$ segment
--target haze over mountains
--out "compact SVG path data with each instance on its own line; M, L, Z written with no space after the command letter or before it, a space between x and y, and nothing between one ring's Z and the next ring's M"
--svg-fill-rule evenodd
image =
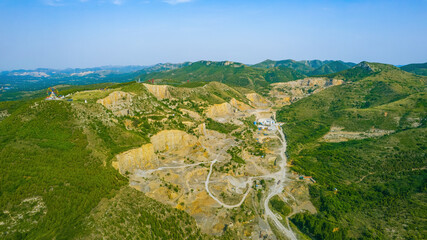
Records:
M67 84L78 85L91 84L105 82L124 82L132 80L136 77L143 81L155 78L162 78L166 80L175 81L175 83L196 80L210 81L208 78L223 81L232 84L238 84L258 86L266 86L267 83L282 82L299 79L310 76L323 75L331 74L345 70L355 66L355 63L329 60L324 61L318 60L309 60L297 61L289 59L277 61L266 60L257 64L251 65L226 61L222 62L206 61L192 62L188 62L176 64L168 63L161 63L151 66L107 66L88 68L63 69L63 70L44 68L40 68L33 70L16 70L0 72L0 88L4 91L6 90L10 92L36 90L56 85ZM426 75L426 63L424 64L411 64L400 67L406 71L421 75ZM222 72L225 68L227 71L219 73L221 76L216 75L220 69ZM189 72L193 72L191 77L185 76ZM164 72L169 70L176 70L171 72Z

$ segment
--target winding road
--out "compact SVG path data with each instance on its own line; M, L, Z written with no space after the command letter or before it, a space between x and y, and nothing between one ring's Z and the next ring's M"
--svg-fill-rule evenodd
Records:
M252 180L249 184L249 186L246 192L243 196L243 197L239 203L234 205L229 205L222 202L211 193L209 189L209 182L211 174L212 174L213 166L216 163L218 159L217 158L211 162L210 169L209 173L205 182L205 187L207 192L210 196L212 198L222 206L226 208L232 208L239 207L244 202L250 191L252 182Z
M282 193L287 180L286 175L286 167L287 161L286 152L287 144L285 136L279 124L276 124L279 139L282 144L280 151L281 161L276 162L281 169L277 172L271 173L266 175L249 177L247 181L243 183L249 185L247 189L239 203L232 205L226 204L213 195L209 188L209 184L213 169L214 164L220 160L221 152L217 154L214 160L210 161L210 168L205 183L205 188L210 197L225 208L235 208L241 206L250 192L254 179L273 179L273 184L269 187L267 196L264 200L265 217L266 223L270 217L280 232L282 232L288 239L295 240L297 239L294 233L290 227L288 219L286 218L287 225L286 228L269 207L269 202L271 198L278 194ZM190 167L200 165L209 162L200 162L202 163L189 164L177 166L166 167L162 167L155 169L141 171L136 175L142 176L150 174L157 171L168 169L174 169ZM202 143L202 147L209 152L209 148L206 148ZM204 129L205 136L207 136L206 130ZM224 153L223 149L222 153Z
M273 174L275 175L274 179L279 182L270 187L269 192L264 202L265 214L265 218L270 217L281 232L285 234L286 237L293 240L297 240L296 236L289 226L288 219L286 219L287 223L287 227L284 226L277 217L271 210L269 207L269 202L272 197L282 192L284 188L286 179L286 165L287 161L286 152L287 144L285 136L282 130L279 126L276 126L281 138L280 137L282 144L282 148L280 154L282 160L279 164L281 170Z
M287 227L285 227L282 223L272 211L269 207L269 202L272 197L282 192L285 186L286 179L286 169L287 159L286 154L287 144L285 136L280 126L276 124L277 131L279 134L279 138L282 144L282 147L280 152L281 160L278 165L281 169L277 172L263 176L250 177L246 182L249 186L246 192L239 203L234 205L229 205L222 202L211 193L209 189L209 182L213 169L213 165L218 161L219 153L216 157L211 163L209 172L207 178L205 182L205 187L207 192L210 196L212 198L222 206L226 208L233 208L238 207L244 202L250 191L254 178L269 178L274 180L274 184L269 188L269 192L267 196L264 201L265 217L266 222L268 217L272 219L274 223L281 232L289 239L293 240L297 240L296 236L290 227L288 219L286 219Z

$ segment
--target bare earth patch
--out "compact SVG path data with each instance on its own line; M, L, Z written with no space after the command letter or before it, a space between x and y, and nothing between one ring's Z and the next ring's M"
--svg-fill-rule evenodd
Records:
M344 127L333 126L327 134L323 136L321 140L327 142L342 142L352 140L358 140L368 138L376 137L380 137L395 132L391 130L373 129L368 130L370 131L362 132L355 132L343 131Z

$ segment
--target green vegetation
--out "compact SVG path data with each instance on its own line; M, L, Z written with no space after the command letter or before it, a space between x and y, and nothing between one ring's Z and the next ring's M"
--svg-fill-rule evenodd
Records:
M176 209L160 203L146 196L142 193L129 187L125 187L116 194L114 198L102 200L98 206L92 211L90 217L84 225L90 226L80 237L87 239L101 239L105 238L114 239L132 239L136 238L141 239L202 239L207 237L202 235L195 222L186 212Z
M240 148L236 147L233 147L229 149L228 148L227 153L229 153L230 154L232 158L230 159L233 161L240 164L245 164L245 160L240 157L239 155L240 155L242 150Z
M278 120L285 122L284 129L288 139L288 153L293 164L292 169L301 174L313 176L317 183L310 186L310 197L320 213L313 215L306 213L296 215L291 219L300 230L315 239L388 239L395 238L424 239L425 226L423 218L427 212L423 203L426 196L426 182L427 174L425 167L427 160L426 151L427 145L425 120L427 115L427 99L424 90L427 79L404 72L395 67L382 64L364 63L357 67L344 71L338 75L351 82L330 88L310 96L282 109L278 114ZM328 132L331 126L342 126L347 131L367 131L373 128L396 131L384 137L335 143L327 143L320 141L321 137Z
M267 82L271 83L282 82L293 81L298 79L302 79L306 77L307 76L293 69L280 66L278 67L269 69L265 74L264 77Z
M176 86L185 86L196 87L200 85L199 82L211 82L215 81L233 86L248 87L265 94L269 88L269 83L290 81L305 77L305 75L299 72L289 68L281 67L269 69L265 69L247 66L241 63L221 62L199 61L185 67L165 72L161 72L146 74L139 76L140 79L145 81L154 79L156 84L168 84Z
M309 75L322 75L335 73L343 71L348 69L354 66L356 64L350 63L345 63L341 61L331 61L310 72Z
M244 95L249 89L236 89L224 84L216 82L196 82L192 83L187 83L195 86L199 85L203 85L202 87L200 86L191 88L175 87L177 88L172 87L168 88L171 95L181 100L178 100L180 107L187 108L194 111L195 110L201 112L200 106L207 106L207 104L217 104L227 102L234 98L242 102L248 103L248 101Z
M0 178L0 222L5 223L0 225L1 239L60 239L83 238L88 234L107 231L105 236L128 236L123 227L112 235L106 230L112 227L106 219L98 219L108 225L100 225L94 233L92 222L87 224L87 218L102 201L115 201L118 191L128 185L128 180L111 167L111 160L116 154L142 145L148 141L143 133L126 130L123 125L110 123L111 113L99 104L59 101L22 101L20 102L1 102L0 108L12 114L0 121L0 167L2 171ZM173 209L148 198L139 193L131 193L138 195L142 200L142 205L135 206L128 200L120 202L122 208L115 209L112 221L121 221L125 215L139 227L135 232L147 239L165 238L173 239L191 236L198 239L199 233L194 223L186 213ZM127 210L137 207L140 215L128 216ZM144 209L143 202L157 206L152 209ZM177 225L177 219L187 219ZM131 86L126 84L121 87Z
M47 238L73 238L75 234L83 229L82 220L98 203L103 198L113 196L113 191L126 184L126 180L122 177L110 166L104 167L101 159L91 156L93 150L86 148L88 141L83 131L76 125L71 107L67 102L41 102L38 107L22 108L0 123L0 165L2 170L0 190L0 205L3 211L20 211L19 207L24 199L40 196L47 208L46 215L40 217L35 225L31 224L23 226L19 224L7 231L5 225L0 226L0 232L10 232L5 238L16 237L37 238L43 236ZM7 221L8 216L2 215L2 220Z
M427 76L427 63L421 63L419 64L411 64L400 67L402 70L419 75Z
M24 99L26 100L31 99L39 99L47 97L47 92L46 94L47 87L52 87L49 84L45 89L33 91L12 91L0 92L0 101L14 101ZM110 83L102 83L87 85L57 85L56 87L61 95L66 95L73 92L80 91L100 89L104 89L107 87L111 87L115 85L114 83Z
M294 71L299 74L310 76L315 75L322 75L326 74L339 72L350 68L354 66L354 63L348 63L340 61L331 61L327 60L325 61L315 60L311 60L297 61L290 59L286 60L276 61L271 60L267 60L257 64L253 65L253 67L262 68L268 68L268 69L277 67L281 68L290 69Z
M214 62L200 61L179 69L166 72L153 73L146 75L141 75L141 80L155 79L157 81L160 79L162 83L175 84L191 82L199 82L201 81L206 82L217 81L223 83L239 86L259 85L260 84L265 87L268 85L262 77L262 71L238 63L234 63L227 65L223 62Z
M304 150L300 153L301 157L295 159L295 169L305 174L313 175L319 184L311 187L310 192L313 201L320 211L317 215L302 214L296 216L292 221L305 232L320 239L347 238L387 238L398 237L417 239L423 239L422 232L426 230L422 223L426 212L422 202L425 197L427 173L424 167L427 159L426 152L426 128L403 131L383 138L368 140L329 144L324 143L319 146ZM322 225L326 225L330 229L339 227L341 234L317 229ZM384 230L390 228L394 229L393 233Z
M205 124L206 122L206 128L208 129L217 131L221 133L228 134L232 132L234 130L238 128L238 126L228 123L220 123L210 118L207 118Z
M291 209L286 203L281 200L279 196L275 195L277 196L275 196L271 198L269 203L274 210L281 214L282 218L284 218L290 214L292 210Z
M297 61L290 59L286 60L275 61L271 60L266 60L260 63L253 65L253 67L261 68L265 68L284 67L293 69L303 74L307 74L312 71L328 62L328 61L313 60L303 61Z

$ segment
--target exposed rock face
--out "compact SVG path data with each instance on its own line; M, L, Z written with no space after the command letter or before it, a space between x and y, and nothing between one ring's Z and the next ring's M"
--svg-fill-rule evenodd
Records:
M251 104L251 105L255 106L260 107L268 106L268 101L264 98L258 94L256 93L250 93L245 95L250 100Z
M115 91L110 94L106 97L102 99L100 99L96 102L101 104L118 116L130 115L131 114L130 109L131 104L132 106L132 95L129 93L121 91Z
M186 155L188 148L194 146L197 142L197 138L194 136L186 133L186 132L178 130L164 130L155 135L151 137L151 143L143 145L139 148L133 149L116 155L116 161L112 163L113 167L119 170L123 175L127 172L132 173L139 169L144 170L153 169L159 167L159 161L157 156L155 152L160 151L170 151L179 150L182 155Z
M207 109L206 116L210 118L226 117L232 115L234 112L234 110L231 104L229 103L224 103L220 104L215 104L211 106Z
M120 171L120 173L124 174L127 172L132 172L137 169L151 169L157 166L155 162L156 158L154 150L153 144L146 144L138 148L134 149L121 153L116 156L117 161L113 162L113 166Z
M0 111L0 121L4 119L10 115L10 113L9 115L7 110L3 110L5 111Z
M184 109L180 108L182 109L178 109L184 114L188 114L190 117L191 118L195 120L196 120L196 121L201 119L201 116L196 112L190 110Z
M43 218L47 213L48 210L46 204L41 196L34 196L29 198L24 199L18 204L8 210L5 209L1 211L2 217L0 222L0 226L8 231L15 232L29 232L32 228L37 227L37 223L43 220Z
M299 100L309 95L323 90L328 87L333 86L339 85L343 84L343 80L336 79L320 78L306 78L300 80L282 83L277 83L273 84L274 88L270 91L270 95L276 99L275 102L278 105L286 105Z
M168 86L166 85L157 85L143 84L148 90L151 93L157 98L160 99L167 99L171 98L171 95L168 89Z
M357 140L374 137L380 137L394 132L393 130L371 129L369 131L363 132L355 132L343 131L344 127L339 127L333 126L327 134L323 136L322 140L326 142L343 142L351 140Z
M372 68L367 62L364 61L360 63L355 66L356 67L358 67L363 68L370 71L374 71Z
M284 83L279 83L286 86L287 86L291 88L312 87L325 87L337 85L341 85L343 82L343 80L336 79L318 78L306 78L300 80L292 81Z
M151 136L151 141L154 146L154 151L173 150L183 149L183 148L194 145L197 141L196 137L187 133L183 131L177 130L165 130L160 132L152 137Z
M245 111L251 109L251 107L244 103L239 101L234 98L230 100L230 104L235 108L236 108L241 111Z

